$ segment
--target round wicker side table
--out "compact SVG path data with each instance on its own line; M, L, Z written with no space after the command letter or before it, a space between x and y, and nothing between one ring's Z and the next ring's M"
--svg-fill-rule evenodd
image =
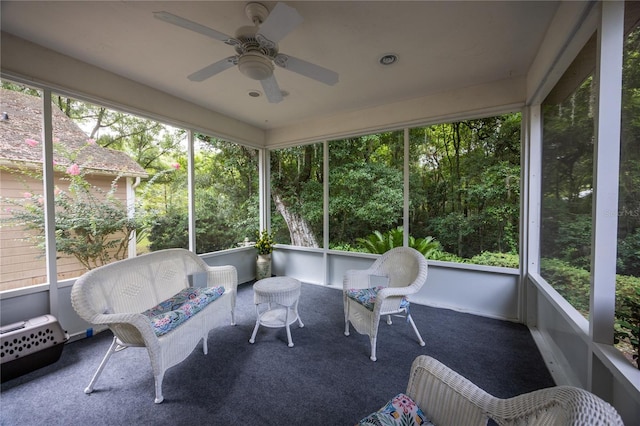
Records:
M297 320L301 328L304 327L298 313L298 302L300 294L301 284L299 280L289 277L271 277L257 281L254 285L254 302L256 306L256 313L257 317L255 326L249 342L253 344L260 325L272 328L277 328L286 327L289 348L294 346L291 338L290 325ZM266 308L260 307L266 304Z

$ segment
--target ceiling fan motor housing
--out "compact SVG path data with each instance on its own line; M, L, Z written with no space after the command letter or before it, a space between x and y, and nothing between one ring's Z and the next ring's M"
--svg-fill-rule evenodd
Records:
M255 80L264 80L270 77L273 73L274 67L271 60L258 52L252 52L250 51L245 53L238 58L238 69L246 76Z

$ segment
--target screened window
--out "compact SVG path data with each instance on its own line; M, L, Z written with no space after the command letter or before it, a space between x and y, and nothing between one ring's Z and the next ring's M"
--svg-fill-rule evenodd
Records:
M630 361L638 367L638 360L632 356L637 353L638 343L635 350L631 342L638 341L638 327L640 323L640 254L640 192L638 185L640 181L640 123L638 119L640 115L640 25L636 24L633 28L627 28L624 49L623 64L620 173L618 221L617 271L616 288L616 335L619 348ZM634 13L627 7L627 21L638 22L640 11L637 7ZM634 339L634 323L636 328Z
M541 257L540 261L541 275L553 287L574 307L587 318L589 313L591 237L592 233L593 159L595 92L593 74L594 67L596 39L594 35L543 103L542 191L541 208Z
M212 137L199 135L195 142L195 178L194 187L196 230L196 252L200 254L242 246L247 241L255 241L255 233L259 226L259 205L258 188L259 184L258 163L258 151Z
M43 147L42 142L42 92L3 80L0 99L2 113L7 113L0 124L0 291L27 287L47 282L44 252L44 192L42 176Z
M429 258L458 262L467 262L497 266L518 267L520 160L520 114L509 114L488 118L439 124L410 130L410 196L409 225L411 238L429 240Z
M329 142L329 235L330 248L340 250L363 251L372 251L364 240L378 241L377 232L383 236L402 225L403 197L403 177L404 139L402 131L394 131Z
M323 185L324 181L323 160L323 143L317 143L298 147L279 149L270 152L271 158L271 228L277 243L306 247L321 247L323 240Z

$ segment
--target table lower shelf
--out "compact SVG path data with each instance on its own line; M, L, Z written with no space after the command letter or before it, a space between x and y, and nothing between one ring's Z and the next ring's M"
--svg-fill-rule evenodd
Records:
M298 315L292 307L289 308L285 307L277 307L267 310L260 314L260 325L267 327L274 328L279 328L284 327L293 323L298 320ZM288 325L286 321L287 310L289 310L289 314Z

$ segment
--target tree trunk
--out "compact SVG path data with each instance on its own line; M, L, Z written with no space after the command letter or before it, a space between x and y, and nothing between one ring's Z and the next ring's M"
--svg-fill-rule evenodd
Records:
M308 223L297 213L289 211L282 198L277 192L273 191L272 196L277 212L281 214L287 224L290 233L291 245L305 247L312 247L317 248L318 244Z

